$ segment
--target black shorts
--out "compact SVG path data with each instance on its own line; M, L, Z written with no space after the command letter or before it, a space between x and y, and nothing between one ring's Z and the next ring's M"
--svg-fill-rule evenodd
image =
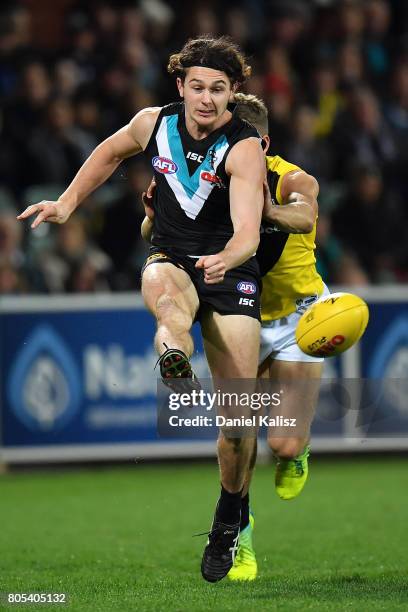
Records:
M197 258L176 254L167 248L151 247L149 256L142 267L142 275L147 266L153 263L171 263L187 272L191 279L196 289L200 303L197 319L199 319L203 308L207 307L223 315L247 315L260 321L260 295L262 287L258 264L255 257L251 257L248 261L236 268L229 270L221 283L208 285L204 281L204 273L202 269L195 268Z

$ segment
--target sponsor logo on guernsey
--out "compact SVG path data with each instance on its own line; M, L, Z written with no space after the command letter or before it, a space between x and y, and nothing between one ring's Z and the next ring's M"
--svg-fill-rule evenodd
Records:
M298 298L295 302L296 306L296 311L298 314L302 314L318 299L318 295L317 294L312 294L314 295L306 297L302 298Z
M178 171L178 167L176 163L170 159L162 156L155 156L152 160L152 164L154 169L163 174L173 174Z
M257 289L255 284L251 282L244 281L240 281L237 285L237 289L242 293L249 295L255 294Z
M220 187L224 187L224 186L221 179L215 174L211 173L207 171L202 171L200 177L201 175L201 179L208 182L216 185Z
M260 234L268 234L266 235L272 234L272 233L281 231L278 227L270 225L266 226L261 225L260 228Z

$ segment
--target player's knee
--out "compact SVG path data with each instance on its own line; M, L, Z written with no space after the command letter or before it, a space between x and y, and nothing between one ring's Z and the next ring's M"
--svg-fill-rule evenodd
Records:
M288 460L292 459L299 455L303 450L305 446L305 441L295 438L274 438L272 437L268 439L268 443L270 448L277 457Z
M157 300L156 305L158 311L164 311L168 309L169 308L173 308L176 306L176 302L175 298L165 293L161 295L160 295Z
M179 309L176 300L171 296L167 294L163 294L159 296L156 302L156 316L159 323L164 321L170 318L174 318L175 313L179 311Z
M183 335L189 331L193 322L191 316L179 306L174 298L168 295L162 295L157 299L155 312L157 321L157 327L158 333L171 331L172 335Z

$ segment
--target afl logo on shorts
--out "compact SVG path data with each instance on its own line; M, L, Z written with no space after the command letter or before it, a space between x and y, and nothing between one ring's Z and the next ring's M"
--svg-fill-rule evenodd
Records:
M173 174L177 172L178 168L177 164L170 159L163 157L159 156L155 156L152 160L152 164L155 170L156 170L160 173L165 174Z
M237 289L242 293L249 295L255 294L257 289L255 284L251 282L241 281L237 284Z

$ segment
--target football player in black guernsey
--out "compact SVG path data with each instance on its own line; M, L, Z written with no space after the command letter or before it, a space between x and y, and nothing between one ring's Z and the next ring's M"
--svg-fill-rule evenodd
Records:
M37 214L30 227L36 228L43 222L64 223L83 200L110 177L122 160L142 152L151 160L156 183L151 251L142 273L142 291L146 305L158 322L155 340L163 380L175 391L181 391L183 381L189 391L199 387L190 366L193 344L190 329L195 319L200 321L206 355L215 387L221 391L226 380L246 379L248 393L255 389L260 339L260 283L258 266L254 256L259 242L259 231L263 202L264 158L258 133L250 124L235 116L229 103L238 87L251 72L241 52L228 37L212 38L204 36L187 42L181 51L170 56L168 70L174 76L182 102L140 110L129 123L104 141L92 152L64 193L55 201L45 201L29 206L18 218L23 219ZM211 583L222 579L233 565L239 537L242 489L255 442L255 435L238 435L230 430L221 430L217 441L221 481L221 492L201 566L202 576Z

